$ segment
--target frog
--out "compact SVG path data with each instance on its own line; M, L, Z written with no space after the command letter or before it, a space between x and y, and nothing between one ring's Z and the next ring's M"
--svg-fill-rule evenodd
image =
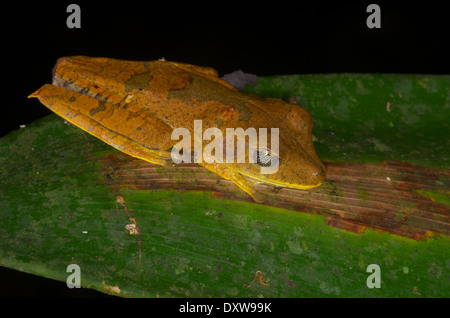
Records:
M279 188L308 189L320 186L324 181L326 174L326 167L315 151L312 136L313 120L308 111L302 107L276 98L262 97L240 91L219 76L214 68L161 59L152 61L131 61L104 57L68 56L58 59L53 69L52 84L46 83L28 97L37 99L57 115L122 152L145 161L162 166L173 165L173 151L179 142L171 136L175 128L183 127L194 132L194 121L202 120L202 132L209 128L218 128L225 137L227 128L241 128L268 129L271 141L272 128L278 128L277 147L251 143L244 136L242 141L247 159L253 154L266 158L266 161L200 161L198 164L234 184L245 192L257 203L264 203L266 197L256 190L256 184L263 183ZM271 173L261 173L261 167L268 163L267 159L277 161L277 168ZM197 156L194 148L182 150ZM234 149L226 147L230 140L224 139L224 149ZM203 139L200 144L203 149L207 144ZM191 138L195 141L195 133Z

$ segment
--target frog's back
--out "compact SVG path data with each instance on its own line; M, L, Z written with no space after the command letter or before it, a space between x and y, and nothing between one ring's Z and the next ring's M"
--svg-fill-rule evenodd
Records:
M256 128L266 126L270 118L265 116L264 112L254 106L250 101L255 97L239 92L225 81L217 77L217 73L212 69L191 70L189 65L181 67L176 63L158 61L152 65L151 77L146 88L142 92L139 97L139 103L165 121L173 128L182 127L193 129L193 120L202 120L203 128L216 127L220 129L241 127L245 129L249 127ZM260 123L261 119L264 124Z

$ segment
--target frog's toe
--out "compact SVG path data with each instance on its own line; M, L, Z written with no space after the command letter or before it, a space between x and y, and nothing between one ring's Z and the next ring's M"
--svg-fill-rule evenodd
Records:
M266 198L265 196L258 192L255 192L250 194L252 198L253 198L256 203L264 203Z

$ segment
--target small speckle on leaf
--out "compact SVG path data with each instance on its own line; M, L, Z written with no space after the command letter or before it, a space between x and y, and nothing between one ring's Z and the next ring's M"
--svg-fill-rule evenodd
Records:
M391 111L391 107L393 107L393 103L389 101L388 101L386 105L386 109L389 113Z
M119 286L117 284L114 286L107 285L103 279L102 282L102 283L105 291L109 293L121 294L119 293L121 292Z
M136 235L138 234L138 230L137 229L136 224L132 223L131 224L127 224L125 227L129 232L130 235Z
M124 204L125 202L123 197L119 195L117 195L116 198L116 202L121 203L119 204Z

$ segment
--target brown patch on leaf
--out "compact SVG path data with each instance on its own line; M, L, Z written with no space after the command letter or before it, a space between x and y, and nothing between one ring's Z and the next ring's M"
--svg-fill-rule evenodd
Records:
M296 284L285 275L282 276L282 277L288 287L291 288L295 287Z
M343 229L357 233L363 233L364 231L367 227L356 223L335 217L331 216L327 216L325 219L326 224L336 228L340 228Z
M359 233L368 228L416 239L422 239L440 233L450 236L450 209L448 205L418 194L417 190L440 192L444 191L450 187L450 171L426 169L409 164L394 162L388 162L381 164L327 162L328 172L324 184L316 189L304 190L286 188L276 189L273 185L259 184L255 187L266 199L265 205L301 212L325 215L327 225ZM173 166L162 167L122 154L106 155L98 159L110 177L104 181L114 188L127 187L143 190L154 190L167 189L181 191L210 191L216 198L249 202L254 202L248 195L232 183L196 164L181 164Z

